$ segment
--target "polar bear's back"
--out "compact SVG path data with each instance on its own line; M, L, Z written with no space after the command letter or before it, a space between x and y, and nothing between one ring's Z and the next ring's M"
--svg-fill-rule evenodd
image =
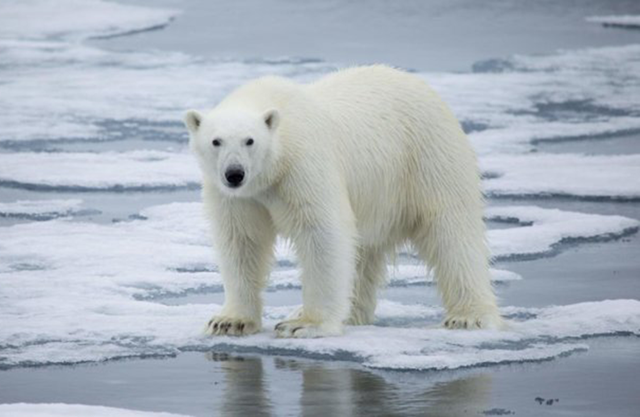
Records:
M393 230L402 232L403 226L412 227L407 221L426 210L444 210L459 201L476 202L481 208L481 197L475 156L456 118L441 98L418 76L384 66L377 65L347 69L329 75L308 86L307 90L328 117L320 123L330 129L321 140L334 147L336 158L340 161L354 210L362 231L378 231L370 240L375 240Z
M420 77L382 65L376 65L342 70L324 77L306 87L307 95L313 98L320 108L318 112L326 117L321 124L333 127L330 138L349 164L353 164L352 156L370 151L371 156L382 158L388 162L376 161L378 166L401 162L407 165L407 153L419 158L448 155L457 159L474 158L468 142L457 120L447 105ZM374 162L367 158L360 158L367 163ZM426 161L414 160L421 166ZM438 163L445 162L442 158L437 158Z

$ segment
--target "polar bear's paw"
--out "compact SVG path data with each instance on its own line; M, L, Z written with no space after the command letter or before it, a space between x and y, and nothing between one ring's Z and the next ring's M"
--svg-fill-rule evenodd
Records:
M279 322L275 327L276 337L283 338L315 338L342 335L342 325L336 325L332 326L310 322L300 318Z
M450 329L485 329L498 330L504 328L505 324L501 317L497 313L493 314L448 314L443 323L444 327Z
M261 326L257 321L228 316L220 315L222 316L214 316L207 324L204 331L205 335L215 336L219 335L238 336L243 336L256 333L260 330Z

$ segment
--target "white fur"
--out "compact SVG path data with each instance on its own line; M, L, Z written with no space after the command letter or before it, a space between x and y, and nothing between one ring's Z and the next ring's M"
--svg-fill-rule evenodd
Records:
M343 323L366 324L373 322L378 287L384 283L386 258L401 244L411 241L420 257L434 270L446 310L445 326L452 328L497 327L501 322L489 278L480 179L475 156L459 124L444 102L418 77L380 65L339 71L306 86L276 77L263 77L236 90L205 116L191 110L184 119L191 136L190 142L203 172L203 200L212 225L225 288L225 302L222 314L212 319L206 330L212 334L245 334L259 331L261 323L261 293L269 272L276 234L292 240L302 269L303 307L299 314L275 327L278 337L314 337L341 334ZM232 164L245 167L247 178L239 188L232 189L225 185L224 172ZM220 147L211 146L214 138L223 140ZM255 141L251 147L246 145L249 136Z

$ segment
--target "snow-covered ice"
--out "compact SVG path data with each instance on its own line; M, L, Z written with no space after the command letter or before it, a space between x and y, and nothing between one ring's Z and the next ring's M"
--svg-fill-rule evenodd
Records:
M144 210L141 214L146 220L135 220L106 225L84 222L59 220L35 224L16 225L3 230L3 240L0 244L0 271L15 274L17 270L37 270L43 273L55 272L56 276L69 282L95 275L102 276L100 284L126 286L131 295L142 296L159 293L180 293L198 289L220 290L221 280L215 265L215 255L210 248L209 230L202 216L200 203L173 203ZM552 253L558 244L564 240L610 238L624 235L638 228L638 221L619 216L594 215L533 207L493 207L487 211L489 219L525 222L526 226L488 231L493 256L499 259L542 256ZM297 287L299 283L293 252L287 242L279 241L276 250L277 266L271 276L271 289ZM393 285L406 285L428 281L432 277L426 277L426 268L410 257L389 268L390 280ZM495 281L510 281L518 278L508 271L493 270Z
M173 354L187 350L223 349L358 361L368 367L391 369L449 369L502 363L545 360L588 348L589 336L640 334L640 300L611 300L538 308L502 307L512 326L506 331L446 331L436 326L442 317L441 307L380 300L375 326L349 327L344 337L318 340L275 340L270 328L298 307L294 305L268 306L264 314L265 332L244 339L201 337L201 327L220 306L213 304L164 305L161 297L222 291L222 284L199 203L176 203L149 207L124 222L100 224L65 218L2 227L0 248L0 367L68 363ZM82 41L90 38L115 36L160 27L179 17L179 12L94 0L10 0L0 3L0 145L6 152L0 152L0 186L19 188L15 193L75 191L162 191L197 188L200 178L195 162L185 149L186 134L180 120L185 108L209 108L235 87L261 75L276 74L307 82L341 65L305 59L257 60L249 62L210 59L169 52L104 50ZM471 73L420 73L449 103L468 131L486 176L485 189L490 196L567 196L579 198L633 200L640 198L640 158L636 155L591 156L574 154L552 155L530 152L540 142L640 132L640 45L562 51L544 56L515 56L478 62ZM495 260L527 259L555 254L563 243L617 238L639 230L639 221L623 217L588 214L526 206L488 207L487 220L513 223L513 227L488 231L488 238ZM0 202L0 215L36 219L74 216L85 209L80 199ZM141 150L90 152L69 151L68 143L83 141L96 148L105 148L90 142L133 139L181 143L177 151ZM269 291L300 287L294 253L287 243L279 240ZM389 269L390 285L428 284L434 279L410 253L402 253ZM89 408L78 405L45 405L43 413L115 415L137 411ZM37 405L2 405L0 413L37 413ZM523 279L511 271L492 269L494 283ZM603 24L634 23L636 17L593 18ZM27 152L37 145L52 152Z
M75 417L73 416L82 417L186 417L185 415L162 412L149 412L101 406L74 404L52 403L40 403L36 404L26 403L15 403L11 404L0 404L0 417Z
M18 143L26 141L111 140L127 139L133 135L150 139L186 141L186 135L181 122L182 115L188 108L210 108L236 86L255 78L269 74L277 74L302 80L324 68L332 68L325 64L292 60L276 65L266 62L247 63L230 61L207 61L177 53L141 52L108 52L82 45L47 41L4 41L0 39L0 75L4 81L0 105L3 113L1 117L0 140L9 143Z
M61 340L49 340L43 335L36 341L28 344L11 342L4 350L3 366L97 361L115 358L156 355L172 355L182 351L204 351L212 348L355 361L374 368L426 370L545 360L569 353L588 349L587 338L605 335L640 335L640 302L636 300L610 300L536 309L504 308L503 313L527 316L522 320L512 320L508 331L451 331L435 327L391 327L375 326L349 327L344 336L320 339L276 339L270 329L298 307L267 309L263 332L246 338L219 337L210 338L197 335L202 323L196 323L197 319L206 320L210 314L220 310L220 305L198 305L168 306L140 301L127 307L109 308L102 299L94 303L92 314L76 317L75 322L81 321L84 326ZM417 312L420 318L433 325L443 316L436 311L423 311L421 306L394 305L391 309L396 316L404 309L405 318ZM378 319L384 319L385 315L378 312ZM33 328L27 324L25 332ZM381 302L383 312L386 302Z
M587 22L597 23L601 24L605 26L622 27L633 28L640 28L640 15L609 15L607 16L591 16L586 18Z
M564 196L597 199L637 200L640 196L640 154L624 155L590 156L575 154L522 154L518 155L500 155L486 156L480 159L480 164L484 172L490 175L484 182L485 192L490 196Z
M77 199L69 199L65 200L55 199L50 200L21 200L9 203L4 203L0 202L0 217L10 217L39 220L43 220L83 213L89 210L81 208L84 201Z
M115 358L173 354L181 350L206 349L220 343L270 351L284 349L303 356L321 354L339 358L346 353L371 366L398 368L406 365L388 363L391 358L430 352L416 359L416 368L453 367L505 361L502 351L492 353L487 343L495 340L528 341L519 353L507 353L512 361L548 358L583 347L565 343L542 346L543 332L530 330L542 326L536 319L514 328L517 333L452 333L455 342L446 343L445 331L437 329L387 329L376 326L349 330L347 337L320 342L285 342L273 340L270 332L243 340L203 339L199 336L202 325L219 306L190 304L169 307L154 301L157 296L202 291L221 291L221 280L214 264L215 256L210 249L207 226L198 203L173 203L144 210L139 219L107 225L61 219L5 227L0 245L0 322L0 366L95 361ZM639 226L637 221L617 216L588 215L531 207L495 207L488 211L487 218L521 223L525 226L491 231L489 237L494 254L505 258L547 253L563 240L620 236ZM636 302L618 302L598 307L599 315L580 335L627 331L636 324ZM279 243L276 256L278 264L270 280L270 289L297 286L297 272L289 246ZM416 315L435 324L442 313L435 307L397 305L382 302L378 311L379 319ZM397 285L428 281L417 273L422 267L416 263L403 261L391 269L392 283ZM266 328L292 310L294 306L268 308L265 314ZM552 337L578 337L569 328L584 312L566 318L570 322L560 330L551 328L547 332L557 331ZM382 345L410 350L376 352L372 344L378 338L386 340ZM512 280L517 277L507 271L493 271L494 278ZM445 365L434 358L448 351L454 362Z
M640 130L640 62L640 45L630 45L621 47L589 48L572 51L559 51L554 54L542 56L516 55L506 59L493 59L475 64L473 73L450 73L424 74L424 76L447 101L461 120L471 126L475 126L469 136L478 152L482 155L498 152L520 152L530 150L533 142L545 140L551 141L572 138L585 138Z
M146 191L162 189L199 188L200 175L195 159L185 148L171 152L138 150L125 152L79 153L68 152L60 153L0 153L0 185L37 190L118 191ZM568 196L586 198L627 200L640 198L640 155L623 155L589 156L574 154L496 154L483 156L480 160L481 166L487 177L484 183L486 193L491 196Z
M200 175L194 158L186 150L173 152L142 150L123 152L81 153L0 153L0 185L38 190L72 190L77 191L96 190L121 191L187 188L199 188Z
M488 237L493 257L499 259L527 259L553 254L560 243L607 239L623 236L637 231L640 225L639 221L621 216L610 215L606 216L564 211L557 209L545 209L533 206L504 206L487 208L487 218L496 221L512 221L524 226L519 228L488 230Z
M111 52L92 47L79 41L86 38L109 36L154 28L167 23L179 13L172 10L154 9L102 1L59 0L55 2L43 0L16 1L3 2L0 6L0 77L4 83L0 101L0 142L13 143L28 140L46 140L51 141L125 139L134 132L149 138L179 140L186 138L180 122L183 111L192 107L210 107L234 87L252 78L275 73L292 77L303 77L329 65L314 62L303 62L295 59L275 63L255 62L248 63L220 60L204 60L179 53L159 52Z
M244 62L204 59L177 53L147 51L117 52L104 50L50 34L47 22L61 22L78 40L102 31L124 32L144 28L175 16L174 10L147 9L148 23L136 7L96 1L80 7L77 0L56 1L58 12L71 9L90 15L92 9L100 11L97 21L89 19L54 19L48 13L48 6L31 8L18 1L4 3L0 26L8 28L0 36L0 76L3 81L3 93L0 97L0 142L7 144L37 140L41 141L126 139L132 135L175 141L187 140L179 119L186 108L210 108L233 88L253 78L268 74L282 75L301 81L311 80L341 65L301 59ZM547 56L519 56L479 63L473 73L421 73L452 106L456 114L473 131L470 136L477 150L482 154L505 150L525 150L531 148L531 141L640 131L640 45L564 51ZM14 15L22 16L28 9L30 22L46 21L41 30L25 24L24 30L36 34L26 39L14 31L23 31ZM612 83L612 79L624 80L624 84Z
M0 3L0 38L38 39L47 38L74 40L80 40L92 37L102 37L119 35L132 32L157 28L167 24L180 13L176 10L158 9L126 5L98 0L66 0L53 2L45 0L7 0Z

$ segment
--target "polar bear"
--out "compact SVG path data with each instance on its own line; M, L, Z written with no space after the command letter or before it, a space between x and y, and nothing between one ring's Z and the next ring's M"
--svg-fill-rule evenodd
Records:
M385 282L386 258L407 241L434 272L446 311L445 328L499 328L501 321L488 272L489 257L483 219L483 199L476 157L456 118L434 91L419 77L385 66L377 65L340 70L309 84L301 84L279 77L262 77L235 90L207 114L189 110L184 119L190 135L190 144L204 176L202 193L206 214L211 221L226 296L221 313L208 321L207 332L214 335L247 335L261 330L262 298L273 257L275 239L279 235L291 240L300 263L303 305L298 313L275 326L276 336L302 338L340 335L345 323L356 325L369 324L374 320L377 289Z

